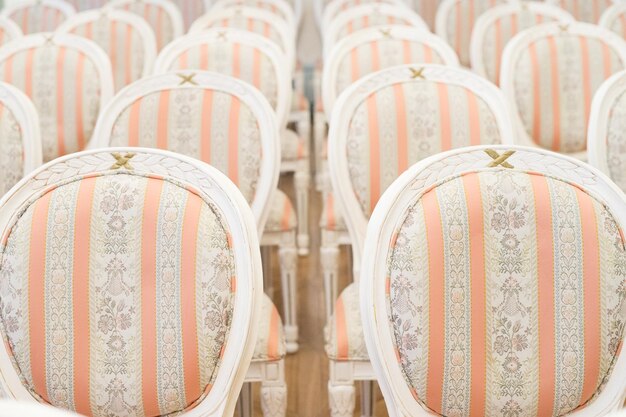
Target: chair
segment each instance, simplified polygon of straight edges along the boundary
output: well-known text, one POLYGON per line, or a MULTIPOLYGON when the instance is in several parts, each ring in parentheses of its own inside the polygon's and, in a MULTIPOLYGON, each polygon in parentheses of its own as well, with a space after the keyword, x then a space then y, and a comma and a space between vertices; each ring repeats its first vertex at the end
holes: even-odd
POLYGON ((2 167, 2 175, 0 175, 0 196, 5 194, 26 175, 42 164, 42 149, 38 115, 31 101, 18 89, 8 84, 0 82, 0 150, 0 167, 2 167))
POLYGON ((584 160, 586 156, 586 137, 592 97, 599 85, 614 73, 626 67, 626 42, 610 31, 597 26, 583 23, 548 23, 522 32, 508 43, 503 55, 501 74, 501 87, 510 102, 516 118, 517 130, 516 143, 549 149, 584 160))
POLYGON ((20 37, 23 35, 21 30, 19 26, 12 20, 6 16, 0 14, 0 46, 4 45, 10 41, 20 37))
POLYGON ((116 90, 120 89, 142 77, 146 76, 151 73, 157 52, 156 40, 153 31, 146 21, 134 13, 112 8, 89 11, 77 14, 68 19, 57 31, 61 33, 70 33, 84 37, 95 42, 107 52, 111 62, 116 90))
MULTIPOLYGON (((279 222, 289 223, 288 228, 293 229, 293 212, 283 212, 286 202, 277 190, 280 161, 278 131, 274 113, 264 97, 256 89, 237 79, 216 73, 191 70, 147 77, 124 89, 110 102, 98 122, 90 148, 98 148, 123 145, 167 149, 212 165, 227 175, 238 187, 252 208, 257 224, 259 236, 263 236, 277 217, 275 211, 279 205, 279 222)), ((277 311, 269 297, 264 295, 261 312, 258 316, 259 330, 251 366, 246 377, 246 382, 261 382, 261 401, 265 416, 285 416, 287 390, 284 374, 284 359, 286 351, 285 332, 277 311)), ((297 257, 294 241, 289 248, 286 242, 281 249, 281 266, 285 271, 290 269, 283 263, 288 262, 295 264, 297 257)))
POLYGON ((612 4, 617 3, 617 1, 611 0, 545 0, 549 4, 556 5, 572 14, 576 20, 596 24, 605 10, 612 6, 612 4))
POLYGON ((90 150, 60 158, 32 173, 14 192, 0 200, 0 219, 3 238, 0 295, 3 340, 0 350, 0 384, 17 401, 38 401, 94 417, 138 415, 231 416, 254 349, 262 298, 262 274, 256 226, 251 210, 235 185, 216 169, 191 158, 159 150, 122 148, 90 150))
POLYGON ((399 7, 391 4, 379 3, 371 3, 354 7, 340 13, 336 16, 328 26, 323 39, 324 56, 343 38, 357 31, 368 28, 375 27, 393 25, 402 25, 422 29, 429 31, 428 27, 419 15, 410 11, 403 7, 399 7))
POLYGON ((559 7, 540 2, 524 2, 504 4, 488 9, 476 20, 472 34, 470 45, 470 54, 472 70, 499 85, 499 80, 502 56, 503 51, 508 42, 520 31, 543 23, 554 22, 560 22, 565 23, 574 21, 573 17, 559 7))
POLYGON ((78 415, 71 412, 58 409, 43 404, 32 402, 19 402, 3 400, 0 400, 0 417, 30 417, 34 416, 43 417, 78 417, 78 415))
POLYGON ((61 0, 23 0, 15 2, 10 6, 5 7, 2 11, 2 16, 8 17, 16 23, 24 34, 28 34, 40 32, 48 32, 53 31, 66 19, 75 13, 74 9, 68 2, 61 0))
POLYGON ((624 341, 626 271, 623 229, 626 224, 626 197, 598 171, 583 162, 547 151, 513 146, 481 147, 456 150, 435 156, 417 164, 389 187, 370 218, 363 259, 360 300, 367 346, 391 416, 476 415, 540 415, 604 416, 621 408, 626 395, 626 352, 619 347, 624 341))
POLYGON ((605 10, 600 19, 598 25, 610 30, 621 36, 622 38, 626 38, 626 9, 622 3, 616 2, 605 10))
POLYGON ((208 0, 172 0, 178 7, 182 14, 183 19, 184 23, 184 31, 186 32, 190 27, 194 20, 206 13, 208 10, 210 5, 208 0))
POLYGON ((624 172, 624 163, 626 152, 626 144, 623 131, 626 114, 626 103, 623 97, 625 91, 626 71, 621 71, 610 78, 601 85, 595 95, 592 104, 587 138, 588 162, 611 178, 621 190, 626 190, 626 176, 624 172))
POLYGON ((332 0, 324 7, 321 23, 321 33, 326 33, 326 31, 335 18, 342 12, 346 11, 363 4, 389 4, 410 10, 404 0, 332 0))
POLYGON ((111 7, 120 8, 137 14, 143 18, 152 28, 156 37, 157 49, 159 51, 170 42, 180 36, 184 33, 183 26, 184 28, 183 19, 180 11, 171 0, 112 0, 107 4, 111 7))
POLYGON ((413 8, 424 20, 433 31, 435 27, 435 20, 437 9, 442 0, 413 0, 413 8))
POLYGON ((101 8, 105 6, 108 0, 64 0, 69 2, 73 6, 76 11, 80 12, 93 9, 101 8))
POLYGON ((442 0, 437 11, 436 18, 436 34, 446 40, 454 49, 459 57, 461 64, 468 67, 470 66, 470 39, 475 21, 486 11, 490 8, 501 4, 505 4, 509 2, 508 0, 474 0, 470 1, 462 0, 442 0))
POLYGON ((291 29, 293 34, 297 34, 298 30, 298 22, 291 5, 285 0, 219 0, 214 3, 208 13, 219 10, 231 7, 243 6, 254 7, 260 9, 266 10, 276 16, 280 17, 291 29))
MULTIPOLYGON (((461 69, 437 65, 404 65, 383 70, 358 81, 342 94, 335 107, 329 135, 329 166, 335 198, 342 212, 351 214, 343 218, 350 233, 353 251, 355 279, 359 276, 368 219, 385 189, 412 164, 445 150, 472 145, 510 143, 514 132, 504 97, 496 87, 481 77, 461 69)), ((357 280, 343 290, 336 303, 333 316, 326 330, 326 350, 330 360, 329 396, 332 416, 351 416, 354 408, 355 381, 365 381, 371 394, 371 381, 375 380, 365 345, 359 309, 359 285, 357 280)), ((371 415, 370 395, 364 395, 367 408, 362 410, 362 415, 371 415)))
MULTIPOLYGON (((166 47, 159 56, 155 68, 155 74, 163 74, 174 71, 183 72, 190 70, 207 70, 235 77, 253 86, 262 93, 275 111, 279 127, 283 132, 286 128, 287 114, 289 109, 291 88, 289 81, 288 66, 285 56, 274 43, 260 35, 235 29, 213 29, 179 38, 166 47)), ((284 193, 279 192, 272 204, 272 220, 268 222, 261 240, 262 247, 278 246, 281 270, 285 328, 288 352, 292 353, 298 350, 297 299, 297 263, 292 261, 293 250, 296 246, 296 230, 300 220, 300 213, 296 213, 290 200, 284 193)), ((282 160, 294 159, 288 152, 295 153, 288 148, 294 148, 293 144, 284 143, 284 139, 293 140, 290 136, 282 135, 281 147, 283 151, 282 160)), ((309 144, 303 139, 295 145, 301 149, 309 144)), ((270 258, 263 261, 269 262, 270 258)))
POLYGON ((38 112, 43 145, 43 159, 45 163, 59 156, 82 150, 90 139, 99 112, 113 94, 113 84, 110 63, 102 49, 94 43, 79 36, 68 34, 33 34, 15 40, 0 48, 0 79, 19 88, 32 100, 38 112))

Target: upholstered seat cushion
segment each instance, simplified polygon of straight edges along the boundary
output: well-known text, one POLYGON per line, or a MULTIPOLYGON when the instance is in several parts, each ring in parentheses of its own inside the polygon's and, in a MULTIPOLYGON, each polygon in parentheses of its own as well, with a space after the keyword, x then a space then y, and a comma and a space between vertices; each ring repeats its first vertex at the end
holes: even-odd
POLYGON ((338 203, 335 198, 333 193, 330 192, 325 195, 322 214, 320 220, 320 227, 323 229, 333 231, 347 231, 347 227, 343 218, 340 214, 338 208, 338 203))
POLYGON ((362 327, 359 303, 359 286, 355 283, 353 283, 343 290, 335 305, 335 311, 326 329, 326 352, 329 358, 333 360, 344 361, 369 361, 362 327))
POLYGON ((270 212, 265 229, 268 232, 281 232, 295 229, 297 225, 297 216, 290 198, 281 190, 276 190, 272 198, 270 212))
POLYGON ((283 324, 279 314, 272 300, 265 294, 263 294, 258 336, 252 360, 256 362, 281 360, 286 355, 286 345, 283 324))
POLYGON ((308 144, 306 138, 302 138, 293 131, 289 129, 284 129, 281 138, 282 159, 286 161, 293 161, 302 159, 307 157, 308 153, 308 144))

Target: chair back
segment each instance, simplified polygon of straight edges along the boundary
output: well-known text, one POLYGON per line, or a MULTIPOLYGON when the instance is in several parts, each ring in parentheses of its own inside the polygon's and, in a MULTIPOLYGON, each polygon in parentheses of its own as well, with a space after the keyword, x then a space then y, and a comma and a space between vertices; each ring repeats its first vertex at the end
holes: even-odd
POLYGON ((614 3, 618 3, 618 1, 610 0, 546 0, 547 3, 558 6, 570 13, 578 21, 596 24, 598 23, 604 11, 611 7, 614 3))
POLYGON ((324 8, 322 18, 321 16, 322 22, 321 32, 325 33, 327 29, 336 17, 341 13, 347 11, 364 4, 391 4, 405 9, 410 10, 407 4, 402 0, 331 0, 324 8))
POLYGON ((0 303, 3 307, 0 326, 4 342, 0 347, 0 384, 18 401, 38 401, 93 417, 152 416, 231 416, 255 347, 262 292, 262 276, 256 225, 246 201, 234 185, 216 169, 191 158, 159 150, 112 148, 67 155, 46 165, 22 181, 14 192, 0 201, 1 261, 0 303))
POLYGON ((217 0, 212 6, 210 10, 214 11, 235 6, 243 6, 254 7, 259 9, 266 10, 279 17, 285 24, 289 26, 292 32, 292 36, 297 33, 298 27, 298 23, 291 5, 286 0, 217 0))
POLYGON ((626 318, 626 254, 623 230, 626 225, 626 196, 603 174, 581 161, 542 149, 499 145, 466 148, 440 154, 416 164, 388 188, 371 217, 363 257, 360 298, 365 340, 391 416, 498 415, 601 417, 619 409, 623 405, 626 374, 626 351, 622 348, 626 318))
POLYGON ((31 99, 38 113, 43 144, 43 161, 47 162, 59 156, 82 150, 90 140, 99 112, 113 94, 113 83, 110 62, 103 50, 95 43, 79 36, 59 33, 60 34, 35 34, 26 36, 13 41, 0 48, 0 80, 18 87, 31 99))
POLYGON ((151 73, 156 56, 157 48, 155 36, 150 26, 145 20, 134 13, 112 8, 79 13, 66 20, 57 31, 63 33, 70 33, 84 37, 93 41, 103 48, 108 54, 113 72, 115 88, 118 90, 142 77, 146 76, 151 73))
POLYGON ((555 151, 566 153, 579 158, 586 158, 586 137, 592 98, 598 87, 613 74, 626 68, 626 41, 609 30, 585 23, 548 23, 521 32, 507 44, 503 56, 500 85, 510 101, 518 126, 517 143, 529 146, 538 146, 555 151))
POLYGON ((24 0, 15 2, 10 6, 5 7, 2 11, 2 15, 11 19, 18 25, 24 34, 30 34, 40 32, 49 32, 53 31, 66 19, 75 13, 75 9, 67 2, 63 0, 24 0))

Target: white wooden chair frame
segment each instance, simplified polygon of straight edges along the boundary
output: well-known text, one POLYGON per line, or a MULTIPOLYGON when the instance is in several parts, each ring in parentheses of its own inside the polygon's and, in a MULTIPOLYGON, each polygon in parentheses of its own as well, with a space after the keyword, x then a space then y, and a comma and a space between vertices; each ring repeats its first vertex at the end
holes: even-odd
POLYGON ((55 408, 41 403, 27 402, 21 402, 5 400, 0 400, 0 417, 28 417, 32 416, 43 417, 79 417, 79 415, 71 412, 55 408))
POLYGON ((182 15, 178 7, 174 3, 169 0, 111 0, 105 7, 118 8, 123 8, 125 5, 140 2, 157 6, 161 8, 168 16, 172 24, 173 40, 183 35, 184 31, 184 24, 182 15))
POLYGON ((157 48, 156 39, 153 31, 149 24, 141 17, 134 13, 122 9, 112 8, 105 8, 101 9, 90 10, 76 14, 67 19, 57 30, 58 33, 70 33, 78 27, 97 21, 103 17, 115 21, 131 26, 139 35, 142 41, 144 54, 144 64, 141 77, 149 75, 152 71, 157 52, 157 48))
MULTIPOLYGON (((426 159, 414 165, 389 187, 380 200, 370 220, 364 250, 360 296, 360 303, 367 348, 391 417, 401 416, 430 417, 439 415, 427 411, 415 400, 406 383, 396 355, 392 325, 388 320, 385 288, 386 264, 391 238, 401 216, 405 215, 407 207, 430 187, 445 178, 471 172, 490 170, 487 165, 494 160, 484 151, 491 148, 499 153, 511 150, 516 152, 507 160, 518 170, 540 172, 566 180, 570 184, 577 185, 603 198, 622 227, 626 227, 626 197, 621 190, 599 171, 576 159, 544 150, 534 148, 499 145, 470 147, 439 154, 426 159)), ((621 408, 626 396, 626 351, 622 350, 610 377, 603 390, 591 404, 568 415, 576 417, 601 417, 621 408)))
MULTIPOLYGON (((177 39, 171 43, 160 53, 155 66, 155 74, 164 74, 173 71, 172 66, 181 54, 199 45, 205 45, 217 43, 231 42, 249 46, 258 50, 270 60, 275 68, 277 77, 278 99, 276 111, 279 129, 282 133, 286 128, 289 109, 291 102, 291 86, 283 80, 289 80, 288 66, 285 56, 275 43, 258 34, 237 29, 223 28, 215 28, 205 31, 190 34, 177 39)), ((295 230, 280 232, 272 232, 266 231, 262 234, 261 245, 265 247, 278 246, 281 271, 284 309, 284 320, 288 351, 293 352, 298 350, 297 299, 296 289, 297 285, 297 264, 293 257, 297 239, 295 230)), ((298 225, 300 229, 300 216, 306 216, 297 212, 298 225)), ((300 203, 296 208, 303 209, 300 203)), ((269 288, 272 281, 267 281, 269 288)), ((177 72, 185 72, 184 69, 177 72)))
MULTIPOLYGON (((279 135, 274 113, 264 96, 257 90, 244 82, 229 76, 211 72, 189 70, 150 76, 128 86, 118 93, 102 113, 98 121, 90 149, 105 148, 110 146, 111 132, 119 115, 133 103, 144 96, 164 90, 205 88, 230 94, 236 97, 252 111, 257 121, 261 135, 261 148, 263 157, 259 172, 258 179, 253 201, 249 204, 256 222, 258 235, 262 240, 266 240, 264 229, 270 210, 270 202, 274 192, 277 188, 279 175, 280 153, 279 135), (183 81, 191 75, 194 84, 183 81)), ((286 383, 284 377, 284 359, 277 361, 260 362, 252 361, 244 382, 262 382, 262 404, 268 411, 268 417, 283 415, 286 404, 286 383), (277 398, 282 399, 270 401, 277 398)), ((286 250, 291 257, 288 261, 297 259, 294 241, 292 247, 286 250)), ((288 277, 282 276, 284 286, 288 277)))
POLYGON ((484 59, 483 50, 484 42, 486 38, 488 30, 499 20, 512 15, 517 15, 523 11, 529 11, 535 14, 548 17, 560 22, 574 22, 575 20, 569 13, 559 7, 548 4, 544 2, 534 1, 525 1, 525 2, 502 4, 492 7, 479 16, 474 25, 470 42, 470 58, 472 70, 484 77, 488 77, 484 59))
MULTIPOLYGON (((320 22, 321 28, 321 33, 326 33, 333 20, 343 11, 343 6, 355 0, 333 0, 324 7, 320 22)), ((391 4, 403 8, 414 13, 403 0, 369 0, 369 4, 391 4)))
MULTIPOLYGON (((369 220, 363 212, 350 178, 347 154, 347 142, 352 116, 364 99, 373 92, 400 82, 409 82, 414 79, 414 69, 420 69, 423 77, 429 81, 441 82, 466 88, 482 98, 493 113, 503 142, 510 144, 514 133, 513 125, 509 115, 506 99, 497 87, 483 78, 463 69, 446 66, 431 65, 403 65, 380 71, 357 81, 342 94, 334 107, 334 119, 329 131, 329 164, 331 181, 340 213, 350 213, 350 216, 344 216, 352 244, 354 265, 354 279, 358 280, 368 222, 369 220)), ((337 361, 330 359, 329 399, 332 417, 351 417, 354 406, 354 381, 374 381, 376 377, 369 361, 337 361)))
POLYGON ((274 15, 282 19, 291 29, 294 36, 298 31, 298 21, 294 11, 291 6, 284 0, 257 0, 253 2, 249 2, 246 0, 217 0, 212 6, 209 12, 220 10, 235 6, 244 6, 257 8, 268 11, 274 15), (272 7, 270 9, 256 6, 259 3, 263 3, 272 7))
POLYGON ((9 38, 10 39, 3 43, 7 43, 11 40, 17 39, 23 35, 22 31, 17 23, 16 23, 6 15, 2 14, 0 17, 0 27, 9 38))
MULTIPOLYGON (((392 4, 380 3, 372 3, 355 7, 339 13, 328 26, 323 36, 323 56, 326 57, 329 52, 336 43, 340 40, 341 36, 339 35, 342 30, 352 22, 374 14, 407 21, 408 25, 397 23, 393 25, 402 26, 408 26, 423 30, 430 32, 429 28, 422 18, 417 14, 403 7, 399 7, 392 4)), ((381 24, 367 27, 389 26, 389 24, 381 24)))
MULTIPOLYGON (((214 383, 210 392, 196 407, 181 414, 187 417, 199 417, 232 415, 252 356, 258 331, 256 320, 260 311, 262 291, 262 273, 255 219, 247 203, 235 185, 224 175, 216 169, 192 158, 161 150, 125 147, 90 150, 58 158, 35 171, 15 186, 13 190, 0 200, 0 232, 5 237, 20 211, 31 199, 42 194, 52 186, 75 176, 78 171, 81 177, 88 173, 109 173, 116 160, 112 153, 133 153, 132 165, 134 173, 153 174, 176 179, 190 185, 211 199, 222 212, 223 219, 228 226, 236 256, 237 283, 231 324, 228 339, 214 383)), ((37 401, 22 383, 6 347, 3 343, 0 349, 0 387, 17 401, 37 401)))
MULTIPOLYGON (((63 0, 21 0, 20 2, 15 2, 11 5, 4 8, 0 14, 1 15, 13 20, 9 17, 19 10, 28 8, 33 6, 42 5, 57 10, 63 14, 66 19, 76 13, 76 11, 72 5, 63 0)), ((23 32, 21 28, 19 32, 23 32)))
POLYGON ((605 10, 603 14, 602 14, 598 23, 598 26, 600 26, 610 30, 617 19, 626 14, 626 3, 620 2, 614 2, 614 4, 605 10))
POLYGON ((607 148, 608 124, 611 114, 611 110, 616 101, 623 95, 626 90, 626 70, 615 74, 603 83, 597 91, 594 97, 592 104, 589 123, 587 148, 588 158, 588 162, 607 176, 610 177, 607 148))
MULTIPOLYGON (((562 24, 556 22, 539 25, 523 31, 510 40, 503 53, 501 70, 500 87, 509 100, 516 126, 516 144, 530 147, 541 148, 533 140, 525 128, 517 104, 515 86, 515 68, 520 56, 529 45, 543 38, 561 34, 565 29, 568 33, 596 39, 608 45, 618 56, 626 69, 626 42, 621 37, 609 30, 590 24, 577 22, 562 24)), ((574 158, 586 160, 587 154, 586 150, 569 154, 574 158)))

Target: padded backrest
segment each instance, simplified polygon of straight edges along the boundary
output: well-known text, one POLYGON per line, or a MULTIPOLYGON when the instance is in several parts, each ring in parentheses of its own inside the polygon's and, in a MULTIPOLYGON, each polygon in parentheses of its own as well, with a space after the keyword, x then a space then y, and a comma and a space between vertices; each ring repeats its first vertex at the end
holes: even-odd
POLYGON ((36 1, 28 0, 26 1, 18 2, 3 11, 3 14, 17 23, 23 33, 28 34, 40 32, 52 32, 66 19, 76 12, 70 4, 62 0, 50 0, 36 1))
POLYGON ((548 3, 554 4, 562 8, 572 14, 576 20, 591 23, 598 23, 599 20, 604 11, 610 7, 614 2, 614 0, 548 0, 548 3))

